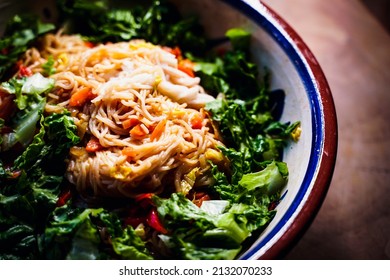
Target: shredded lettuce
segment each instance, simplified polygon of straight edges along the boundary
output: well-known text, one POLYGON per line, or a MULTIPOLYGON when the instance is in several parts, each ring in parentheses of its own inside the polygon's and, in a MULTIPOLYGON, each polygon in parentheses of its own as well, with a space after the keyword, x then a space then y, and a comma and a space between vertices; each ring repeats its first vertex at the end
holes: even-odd
POLYGON ((265 194, 272 195, 278 192, 286 183, 288 172, 286 164, 282 162, 277 163, 273 162, 271 164, 267 165, 267 167, 260 171, 252 173, 244 174, 238 184, 248 190, 248 192, 252 191, 256 188, 263 188, 265 194))
POLYGON ((79 0, 74 1, 58 0, 58 8, 61 20, 66 23, 69 32, 78 33, 82 34, 86 40, 93 42, 108 42, 127 41, 133 39, 144 39, 151 43, 174 47, 180 45, 182 50, 200 54, 206 49, 206 41, 203 35, 203 29, 198 22, 197 17, 192 17, 182 18, 178 12, 176 7, 164 0, 153 0, 151 5, 145 7, 140 5, 134 6, 130 9, 119 8, 108 1, 94 0, 91 1, 79 0))
POLYGON ((25 151, 15 159, 13 167, 5 168, 0 159, 0 213, 0 245, 2 249, 0 253, 0 259, 34 259, 41 258, 37 237, 45 226, 47 218, 55 208, 64 178, 63 176, 65 169, 64 155, 68 153, 70 147, 77 144, 79 140, 76 127, 70 117, 65 113, 52 115, 45 118, 41 115, 39 132, 34 137, 32 143, 28 145, 25 151))
MULTIPOLYGON (((244 175, 237 186, 226 184, 224 191, 230 195, 225 195, 226 200, 219 200, 218 207, 210 211, 210 204, 199 208, 183 195, 179 193, 173 193, 169 199, 162 199, 154 195, 153 199, 160 217, 164 224, 172 233, 162 239, 168 248, 174 251, 175 257, 192 259, 200 256, 207 259, 234 259, 240 251, 242 244, 254 231, 262 229, 273 217, 275 212, 268 209, 272 196, 283 188, 286 182, 286 166, 280 163, 271 162, 265 169, 257 173, 244 175)), ((224 196, 223 191, 220 196, 224 196)))
MULTIPOLYGON (((66 25, 65 32, 78 33, 91 42, 114 42, 139 38, 156 44, 174 47, 179 45, 184 54, 195 62, 194 70, 201 79, 201 85, 217 99, 206 104, 205 109, 220 132, 226 147, 218 147, 230 163, 229 171, 212 163, 210 172, 214 180, 207 190, 212 200, 204 201, 200 208, 190 200, 190 194, 174 193, 167 197, 153 195, 150 207, 155 207, 166 233, 152 234, 147 219, 140 224, 148 230, 135 229, 125 222, 118 209, 90 208, 85 204, 79 205, 71 199, 63 207, 56 204, 66 182, 64 175, 69 149, 80 142, 75 124, 68 111, 58 114, 43 114, 47 93, 54 87, 54 80, 46 78, 55 72, 53 57, 49 57, 43 68, 43 73, 27 77, 14 77, 1 84, 2 89, 14 95, 18 111, 8 123, 0 119, 0 132, 5 125, 13 131, 2 134, 0 138, 1 152, 9 152, 21 143, 22 150, 11 163, 0 160, 0 259, 141 259, 164 258, 199 259, 233 259, 239 256, 249 239, 265 228, 275 215, 271 203, 277 203, 288 179, 288 167, 282 160, 282 151, 299 126, 299 122, 281 124, 279 120, 284 94, 283 90, 269 91, 269 72, 261 79, 258 66, 251 61, 250 50, 251 33, 238 28, 228 30, 221 42, 230 42, 230 48, 222 56, 207 48, 213 44, 206 39, 196 17, 182 18, 176 9, 164 0, 154 0, 149 7, 135 6, 131 10, 114 7, 106 0, 58 0, 59 22, 66 25)), ((54 29, 54 25, 41 23, 34 17, 24 17, 16 16, 8 27, 5 36, 0 41, 0 80, 9 75, 19 56, 41 35, 54 29)), ((140 219, 146 214, 137 212, 140 219)), ((151 208, 140 208, 147 212, 151 208)))
POLYGON ((45 76, 49 76, 55 73, 56 72, 56 68, 54 66, 55 61, 52 55, 49 55, 47 62, 42 65, 43 73, 45 76))
POLYGON ((54 84, 54 80, 42 76, 42 75, 38 73, 29 77, 17 78, 13 78, 1 84, 2 89, 7 91, 8 93, 16 95, 15 101, 19 110, 19 111, 13 119, 10 127, 13 128, 13 132, 9 133, 3 140, 6 139, 6 143, 3 146, 3 150, 8 150, 14 146, 18 142, 25 147, 31 142, 35 133, 36 127, 46 102, 44 94, 53 88, 54 84))
POLYGON ((53 87, 53 81, 37 74, 27 78, 13 78, 1 84, 3 89, 16 96, 15 101, 19 110, 12 119, 10 124, 13 131, 2 137, 2 148, 5 152, 19 143, 25 148, 20 155, 16 154, 12 165, 6 168, 0 160, 0 221, 0 243, 2 250, 0 254, 0 259, 11 259, 16 258, 34 259, 40 256, 37 239, 37 235, 45 226, 46 218, 55 207, 62 184, 65 165, 64 157, 68 152, 70 147, 78 143, 77 129, 68 113, 60 114, 55 114, 45 117, 42 112, 46 102, 45 93, 53 87))
POLYGON ((9 73, 19 58, 35 41, 38 37, 50 31, 54 30, 55 26, 50 23, 44 23, 39 19, 37 15, 27 14, 15 15, 8 23, 6 27, 5 32, 0 40, 0 80, 12 73, 9 73))
POLYGON ((225 35, 230 41, 232 45, 235 50, 241 50, 245 52, 248 51, 250 43, 251 37, 251 33, 241 28, 232 28, 227 31, 225 35))
POLYGON ((119 219, 114 213, 110 213, 102 208, 94 209, 76 209, 66 205, 55 210, 44 233, 40 238, 40 245, 43 249, 43 257, 49 259, 117 259, 151 259, 152 257, 146 248, 145 244, 130 226, 123 228, 119 219), (110 238, 110 242, 104 245, 99 231, 104 229, 110 238))
POLYGON ((54 87, 54 79, 48 78, 43 77, 41 73, 37 73, 27 78, 23 85, 21 89, 21 92, 27 95, 40 95, 43 93, 48 91, 54 87))

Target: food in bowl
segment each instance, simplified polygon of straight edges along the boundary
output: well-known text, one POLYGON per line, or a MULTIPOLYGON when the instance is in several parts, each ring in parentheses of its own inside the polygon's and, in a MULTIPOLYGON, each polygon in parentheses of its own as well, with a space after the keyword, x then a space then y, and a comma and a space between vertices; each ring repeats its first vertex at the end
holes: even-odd
POLYGON ((251 240, 264 230, 273 218, 289 175, 288 165, 283 161, 283 149, 300 137, 300 121, 283 122, 279 121, 283 91, 270 91, 268 75, 259 76, 259 66, 252 62, 250 49, 251 33, 238 27, 227 29, 225 38, 207 40, 196 18, 182 18, 168 2, 155 0, 150 7, 108 9, 92 1, 58 1, 59 27, 39 21, 31 15, 18 15, 13 18, 0 42, 3 51, 1 74, 1 147, 0 176, 2 245, 1 259, 230 259, 238 258, 251 240))

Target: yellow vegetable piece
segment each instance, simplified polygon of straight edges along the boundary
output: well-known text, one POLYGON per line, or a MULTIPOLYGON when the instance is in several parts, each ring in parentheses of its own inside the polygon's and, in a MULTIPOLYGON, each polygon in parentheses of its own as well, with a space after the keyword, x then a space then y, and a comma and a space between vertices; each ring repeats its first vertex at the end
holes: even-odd
POLYGON ((136 50, 140 48, 145 48, 152 49, 156 47, 156 46, 148 42, 141 41, 137 41, 135 42, 131 42, 129 45, 129 46, 132 50, 136 50))
POLYGON ((132 170, 130 167, 122 166, 115 166, 117 167, 112 167, 110 170, 110 176, 116 179, 121 180, 126 178, 131 174, 132 170))
POLYGON ((69 61, 68 55, 65 53, 61 53, 57 58, 57 62, 62 65, 66 65, 69 61))
POLYGON ((207 149, 207 152, 206 150, 205 155, 206 159, 212 161, 214 163, 219 163, 223 161, 224 159, 222 153, 214 149, 207 149))
POLYGON ((302 129, 300 125, 298 125, 291 133, 291 135, 292 139, 296 142, 298 141, 301 135, 302 129))
POLYGON ((187 195, 194 185, 196 180, 197 173, 199 170, 199 168, 193 168, 190 172, 184 175, 184 179, 181 181, 180 188, 179 192, 184 193, 182 194, 187 195))

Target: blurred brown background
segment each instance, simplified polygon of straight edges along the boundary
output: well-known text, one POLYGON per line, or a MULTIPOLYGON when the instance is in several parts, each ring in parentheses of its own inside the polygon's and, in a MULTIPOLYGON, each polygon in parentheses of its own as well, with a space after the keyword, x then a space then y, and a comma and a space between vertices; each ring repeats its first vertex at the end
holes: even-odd
POLYGON ((372 14, 373 16, 377 18, 384 27, 388 31, 390 32, 390 1, 388 0, 361 0, 363 3, 368 9, 372 14))
POLYGON ((334 0, 262 0, 291 25, 312 51, 319 62, 327 78, 333 95, 337 113, 339 133, 338 152, 334 175, 326 198, 316 218, 304 235, 285 257, 285 259, 363 259, 367 260, 390 259, 390 74, 390 0, 350 0, 346 1, 334 0))

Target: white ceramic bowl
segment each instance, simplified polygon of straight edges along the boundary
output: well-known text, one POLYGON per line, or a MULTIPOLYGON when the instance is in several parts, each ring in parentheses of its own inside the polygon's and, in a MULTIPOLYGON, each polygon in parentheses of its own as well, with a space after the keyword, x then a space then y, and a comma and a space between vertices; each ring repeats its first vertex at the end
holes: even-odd
MULTIPOLYGON (((257 0, 172 0, 184 14, 189 13, 198 15, 207 32, 210 37, 221 38, 228 28, 241 27, 253 33, 252 48, 252 54, 255 60, 261 67, 265 66, 270 69, 273 77, 271 87, 275 89, 284 89, 286 96, 282 121, 301 121, 302 133, 300 140, 285 149, 283 161, 287 162, 290 174, 288 183, 284 191, 283 198, 276 208, 277 214, 266 229, 248 249, 239 256, 240 259, 272 259, 282 257, 284 253, 288 251, 310 224, 320 207, 325 196, 332 177, 337 151, 337 125, 335 109, 331 93, 326 80, 316 59, 301 39, 287 23, 277 14, 257 0)), ((32 5, 42 13, 45 8, 53 9, 53 5, 48 1, 40 1, 38 5, 32 5)), ((17 5, 11 6, 4 5, 2 12, 13 13, 18 11, 17 5)), ((2 28, 6 17, 2 16, 0 24, 2 28)))
POLYGON ((284 192, 283 199, 277 207, 277 214, 269 225, 250 248, 241 255, 239 259, 270 259, 279 258, 290 249, 310 224, 320 207, 329 187, 334 167, 337 150, 337 123, 335 109, 331 93, 323 73, 316 59, 297 33, 277 14, 258 0, 248 0, 244 1, 232 0, 192 0, 182 1, 174 0, 183 13, 194 13, 198 14, 210 37, 221 38, 227 29, 235 27, 241 27, 251 32, 253 36, 252 45, 252 54, 255 60, 261 67, 265 66, 271 70, 273 76, 271 87, 275 89, 283 89, 286 94, 284 109, 281 120, 286 121, 301 120, 302 134, 299 141, 286 148, 283 160, 287 162, 290 174, 288 183, 284 192))

